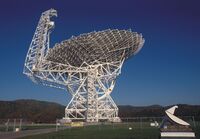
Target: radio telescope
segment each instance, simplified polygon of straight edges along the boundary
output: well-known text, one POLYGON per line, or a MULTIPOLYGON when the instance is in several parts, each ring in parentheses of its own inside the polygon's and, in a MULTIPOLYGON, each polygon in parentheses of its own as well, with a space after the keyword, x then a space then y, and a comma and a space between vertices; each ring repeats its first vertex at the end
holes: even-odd
POLYGON ((118 108, 111 97, 111 93, 115 85, 116 78, 120 74, 123 62, 130 57, 138 52, 142 47, 144 43, 144 40, 141 34, 127 30, 110 29, 102 31, 86 33, 69 39, 56 44, 53 48, 49 48, 50 33, 54 27, 54 22, 50 18, 57 15, 57 11, 51 8, 50 10, 43 12, 41 16, 27 54, 24 66, 23 73, 27 75, 34 82, 48 86, 67 90, 72 96, 72 98, 67 106, 66 106, 64 119, 70 121, 76 121, 97 122, 103 120, 115 122, 120 121, 118 114, 118 108))

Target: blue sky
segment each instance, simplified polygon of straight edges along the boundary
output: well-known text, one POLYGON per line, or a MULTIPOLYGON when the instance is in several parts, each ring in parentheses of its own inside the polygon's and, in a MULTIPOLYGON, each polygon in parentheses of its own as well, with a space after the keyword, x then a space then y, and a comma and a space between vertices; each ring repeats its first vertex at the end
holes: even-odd
POLYGON ((145 41, 144 47, 138 54, 125 62, 122 70, 122 74, 118 77, 116 85, 112 95, 117 104, 140 105, 152 105, 154 104, 167 105, 179 103, 196 104, 200 105, 200 12, 200 2, 197 0, 170 0, 166 1, 156 0, 119 0, 79 1, 75 0, 71 1, 41 0, 28 1, 26 0, 0 0, 0 60, 1 66, 0 71, 0 100, 31 99, 36 99, 57 102, 66 105, 71 97, 67 92, 32 83, 27 77, 22 74, 23 66, 25 57, 40 16, 43 11, 53 8, 58 11, 58 17, 54 19, 56 26, 51 36, 51 48, 57 42, 67 39, 73 35, 90 32, 95 30, 98 31, 110 28, 127 29, 131 28, 132 30, 143 34, 145 41))

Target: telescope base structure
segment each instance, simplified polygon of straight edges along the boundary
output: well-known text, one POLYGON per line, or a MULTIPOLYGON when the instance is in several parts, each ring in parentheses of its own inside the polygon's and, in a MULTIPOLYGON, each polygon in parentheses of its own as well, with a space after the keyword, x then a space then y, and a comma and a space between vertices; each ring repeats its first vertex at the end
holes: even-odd
MULTIPOLYGON (((118 116, 118 108, 116 104, 114 102, 110 95, 114 87, 114 82, 116 77, 119 73, 120 72, 121 66, 117 68, 114 72, 107 74, 106 75, 105 72, 100 72, 102 71, 98 69, 102 69, 102 65, 99 65, 94 68, 93 69, 88 71, 84 77, 81 73, 77 74, 74 74, 76 79, 74 80, 70 83, 68 83, 67 87, 68 91, 72 93, 72 98, 65 110, 65 115, 64 119, 69 122, 74 121, 96 122, 102 121, 119 122, 121 121, 119 117, 118 116), (104 73, 104 74, 103 75, 100 73, 104 73), (76 76, 79 75, 81 76, 76 76)), ((73 75, 69 75, 73 78, 74 78, 73 75)))

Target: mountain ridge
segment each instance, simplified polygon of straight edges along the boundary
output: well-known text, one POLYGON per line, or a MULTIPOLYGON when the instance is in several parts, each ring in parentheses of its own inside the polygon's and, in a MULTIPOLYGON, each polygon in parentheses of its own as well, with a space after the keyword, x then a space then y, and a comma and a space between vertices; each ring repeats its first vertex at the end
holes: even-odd
MULTIPOLYGON (((19 100, 7 101, 0 100, 0 119, 6 119, 11 118, 9 119, 16 118, 20 118, 29 120, 36 123, 48 123, 55 122, 55 120, 64 117, 64 113, 65 109, 66 106, 53 102, 44 101, 31 99, 17 99, 19 100)), ((161 117, 165 115, 164 110, 174 105, 166 106, 157 105, 143 106, 121 105, 119 105, 119 106, 119 117, 125 118, 126 117, 161 117)), ((200 105, 176 104, 180 107, 175 111, 175 115, 182 116, 194 116, 196 120, 200 120, 200 105)))

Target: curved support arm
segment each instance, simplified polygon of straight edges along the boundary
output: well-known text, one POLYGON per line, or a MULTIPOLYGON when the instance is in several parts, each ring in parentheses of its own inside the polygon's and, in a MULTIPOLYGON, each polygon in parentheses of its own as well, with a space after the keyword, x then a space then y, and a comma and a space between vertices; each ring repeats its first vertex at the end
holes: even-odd
POLYGON ((51 9, 44 12, 43 12, 41 16, 37 27, 30 45, 29 49, 27 53, 26 59, 25 61, 23 73, 30 77, 31 76, 33 76, 33 72, 38 68, 39 64, 42 59, 46 54, 49 48, 49 37, 51 30, 54 26, 54 22, 53 22, 49 19, 54 16, 57 16, 57 11, 53 9, 51 9))

